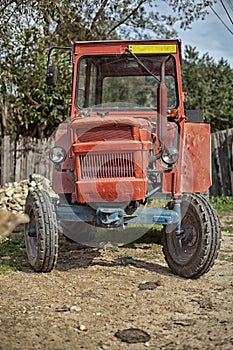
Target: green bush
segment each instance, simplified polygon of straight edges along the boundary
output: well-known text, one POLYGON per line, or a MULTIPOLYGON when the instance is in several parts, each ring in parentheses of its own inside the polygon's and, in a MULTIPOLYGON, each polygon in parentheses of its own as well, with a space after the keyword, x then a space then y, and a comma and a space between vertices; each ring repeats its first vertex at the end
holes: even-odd
POLYGON ((216 210, 217 210, 218 214, 228 213, 233 212, 233 197, 231 196, 219 196, 215 197, 210 197, 210 200, 216 210))

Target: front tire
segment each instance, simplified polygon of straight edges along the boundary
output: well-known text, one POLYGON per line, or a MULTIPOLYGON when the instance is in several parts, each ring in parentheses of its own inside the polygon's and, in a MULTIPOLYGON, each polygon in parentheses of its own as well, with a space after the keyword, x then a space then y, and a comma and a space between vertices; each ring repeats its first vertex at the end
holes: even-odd
POLYGON ((165 226, 163 230, 163 250, 165 258, 172 272, 182 277, 189 278, 198 278, 210 270, 213 265, 218 253, 219 248, 220 248, 221 236, 219 220, 215 210, 206 198, 199 194, 184 194, 182 198, 181 208, 183 233, 179 236, 176 234, 174 225, 165 226))
POLYGON ((47 192, 42 189, 29 193, 26 201, 25 212, 29 217, 29 223, 25 224, 24 234, 27 254, 29 262, 33 269, 37 272, 50 272, 55 267, 58 254, 58 227, 54 207, 47 192))

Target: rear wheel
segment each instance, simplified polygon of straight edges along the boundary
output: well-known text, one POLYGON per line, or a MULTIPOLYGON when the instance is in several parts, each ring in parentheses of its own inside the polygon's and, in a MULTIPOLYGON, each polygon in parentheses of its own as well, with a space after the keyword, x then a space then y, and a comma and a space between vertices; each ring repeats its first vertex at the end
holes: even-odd
POLYGON ((209 271, 209 270, 213 265, 218 253, 220 247, 221 235, 219 221, 215 210, 206 198, 199 194, 186 194, 182 196, 181 210, 182 216, 182 228, 183 232, 181 235, 177 236, 174 225, 165 226, 163 230, 163 250, 165 258, 172 272, 182 277, 189 278, 197 278, 209 271))
POLYGON ((29 262, 35 271, 40 272, 49 272, 55 267, 58 254, 58 227, 54 207, 47 192, 42 190, 38 190, 28 194, 26 202, 25 211, 29 218, 29 223, 25 224, 25 228, 24 232, 25 238, 26 249, 29 262))

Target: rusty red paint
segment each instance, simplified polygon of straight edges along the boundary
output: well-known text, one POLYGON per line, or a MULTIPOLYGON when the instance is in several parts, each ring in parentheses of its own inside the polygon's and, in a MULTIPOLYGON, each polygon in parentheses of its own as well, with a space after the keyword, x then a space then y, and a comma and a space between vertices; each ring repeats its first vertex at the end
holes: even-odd
MULTIPOLYGON (((100 55, 124 54, 130 44, 154 43, 159 44, 171 43, 177 45, 177 53, 172 53, 176 68, 176 80, 178 100, 174 115, 168 121, 166 107, 167 103, 166 90, 163 77, 159 89, 159 106, 158 111, 154 110, 149 111, 129 110, 125 111, 119 110, 112 111, 110 116, 100 117, 96 111, 91 110, 88 117, 83 117, 81 112, 75 103, 77 84, 73 84, 71 111, 71 123, 64 123, 59 126, 56 135, 56 145, 62 146, 67 152, 67 158, 61 165, 61 170, 54 169, 53 180, 53 189, 58 193, 70 193, 74 201, 82 203, 101 202, 144 201, 148 187, 147 171, 149 158, 154 147, 157 154, 161 153, 163 144, 167 146, 176 146, 179 150, 179 162, 171 171, 163 174, 162 189, 164 193, 170 193, 175 197, 184 192, 203 192, 211 186, 210 157, 210 129, 208 124, 187 123, 184 111, 184 93, 182 89, 180 61, 180 42, 176 40, 159 40, 157 41, 117 41, 95 42, 78 42, 74 44, 74 82, 78 75, 78 62, 81 57, 91 55, 100 55), (158 118, 157 113, 162 116, 158 118)), ((158 156, 154 161, 157 171, 167 171, 158 156)), ((89 86, 85 93, 90 94, 89 86)), ((161 71, 165 74, 165 68, 161 71)), ((100 85, 96 86, 101 89, 100 85)))

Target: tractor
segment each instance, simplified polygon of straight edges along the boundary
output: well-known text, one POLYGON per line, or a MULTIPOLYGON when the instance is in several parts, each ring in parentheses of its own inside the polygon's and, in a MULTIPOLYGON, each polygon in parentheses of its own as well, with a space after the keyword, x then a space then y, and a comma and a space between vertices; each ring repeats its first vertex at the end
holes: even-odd
POLYGON ((185 110, 186 93, 182 90, 181 67, 181 40, 112 40, 110 41, 83 41, 75 42, 72 47, 53 47, 49 49, 46 78, 46 83, 53 90, 59 77, 57 65, 51 65, 54 50, 69 50, 73 72, 72 77, 72 95, 69 120, 60 124, 56 130, 54 143, 49 155, 53 169, 51 188, 39 189, 29 193, 26 202, 25 212, 29 217, 29 222, 25 224, 25 239, 28 258, 33 269, 38 272, 49 272, 55 267, 58 255, 59 232, 69 239, 84 245, 101 248, 110 245, 123 245, 135 240, 155 225, 162 225, 162 240, 164 257, 172 273, 185 278, 198 278, 211 269, 219 251, 221 239, 219 219, 206 194, 211 185, 211 140, 210 125, 204 122, 203 113, 198 110, 185 110))

